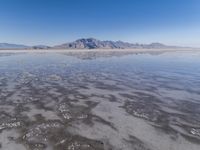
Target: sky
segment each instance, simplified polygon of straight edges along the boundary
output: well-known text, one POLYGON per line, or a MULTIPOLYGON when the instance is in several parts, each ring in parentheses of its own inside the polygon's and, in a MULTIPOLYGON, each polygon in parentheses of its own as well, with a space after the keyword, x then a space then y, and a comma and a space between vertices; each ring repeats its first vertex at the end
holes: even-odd
POLYGON ((158 42, 170 45, 187 46, 200 47, 200 0, 0 0, 0 43, 13 43, 31 45, 38 45, 43 44, 51 46, 73 41, 80 38, 86 38, 91 37, 103 40, 120 40, 135 43, 143 43, 147 44, 153 42, 158 42))

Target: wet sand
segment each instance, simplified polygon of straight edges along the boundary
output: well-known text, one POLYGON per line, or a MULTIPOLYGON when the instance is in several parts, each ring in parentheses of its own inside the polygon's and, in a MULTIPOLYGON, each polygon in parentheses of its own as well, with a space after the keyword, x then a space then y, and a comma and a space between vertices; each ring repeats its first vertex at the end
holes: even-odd
POLYGON ((65 52, 61 51, 56 53, 22 53, 18 54, 8 53, 0 53, 0 148, 4 150, 36 150, 112 150, 188 150, 200 150, 200 84, 199 80, 200 75, 199 64, 200 53, 183 52, 165 53, 142 54, 138 55, 128 52, 90 52, 86 51, 79 53, 65 52))

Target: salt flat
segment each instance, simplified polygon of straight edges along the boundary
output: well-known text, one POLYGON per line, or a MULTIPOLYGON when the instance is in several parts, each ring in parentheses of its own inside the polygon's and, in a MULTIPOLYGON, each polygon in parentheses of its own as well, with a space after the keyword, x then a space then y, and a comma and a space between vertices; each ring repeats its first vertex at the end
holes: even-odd
POLYGON ((199 80, 200 76, 200 52, 196 51, 185 50, 181 51, 177 50, 153 50, 114 50, 31 50, 27 52, 27 50, 7 50, 0 52, 0 146, 2 150, 13 149, 20 149, 59 150, 63 149, 74 150, 108 150, 112 149, 117 150, 185 150, 200 150, 200 84, 199 80))

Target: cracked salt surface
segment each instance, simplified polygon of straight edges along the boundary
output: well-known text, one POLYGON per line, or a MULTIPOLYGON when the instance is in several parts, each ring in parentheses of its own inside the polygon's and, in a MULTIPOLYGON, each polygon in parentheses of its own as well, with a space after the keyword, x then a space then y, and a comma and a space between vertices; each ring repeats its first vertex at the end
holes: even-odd
POLYGON ((175 52, 156 55, 147 54, 135 55, 130 52, 91 52, 71 53, 28 53, 7 55, 1 54, 0 75, 0 149, 7 150, 60 150, 64 149, 71 150, 151 150, 199 150, 200 148, 200 84, 199 80, 200 74, 200 61, 198 53, 194 54, 191 52, 175 52), (173 66, 168 62, 173 61, 173 66))

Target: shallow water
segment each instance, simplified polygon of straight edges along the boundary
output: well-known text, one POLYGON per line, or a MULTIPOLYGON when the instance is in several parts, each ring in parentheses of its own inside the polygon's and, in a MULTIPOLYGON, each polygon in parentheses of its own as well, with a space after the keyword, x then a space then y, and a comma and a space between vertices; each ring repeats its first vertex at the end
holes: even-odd
POLYGON ((62 150, 66 149, 71 150, 112 150, 170 150, 200 150, 200 52, 192 52, 176 52, 154 53, 135 54, 124 52, 116 52, 48 53, 0 53, 0 149, 11 150, 22 150, 27 149, 36 150, 62 150))

